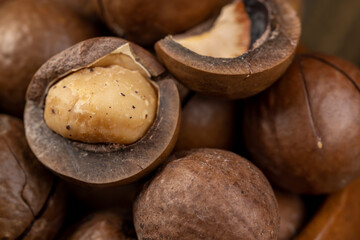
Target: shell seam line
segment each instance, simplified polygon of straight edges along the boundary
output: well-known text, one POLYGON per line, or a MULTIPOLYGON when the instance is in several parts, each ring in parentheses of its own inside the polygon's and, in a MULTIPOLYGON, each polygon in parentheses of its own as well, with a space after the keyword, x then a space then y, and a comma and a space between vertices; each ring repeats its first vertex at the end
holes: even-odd
POLYGON ((301 79, 301 80, 303 84, 305 92, 306 104, 310 119, 310 124, 317 142, 316 144, 318 149, 322 149, 323 147, 323 143, 319 133, 319 131, 316 125, 314 118, 312 105, 310 99, 309 92, 306 80, 306 78, 301 61, 301 57, 297 55, 296 60, 300 71, 301 79))

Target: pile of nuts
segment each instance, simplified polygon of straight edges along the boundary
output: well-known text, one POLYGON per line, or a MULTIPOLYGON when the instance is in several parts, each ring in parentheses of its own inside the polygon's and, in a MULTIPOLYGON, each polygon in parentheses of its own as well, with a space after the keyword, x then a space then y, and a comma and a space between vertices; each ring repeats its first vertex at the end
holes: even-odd
POLYGON ((360 70, 350 63, 337 57, 298 49, 301 32, 300 16, 302 1, 276 0, 160 0, 153 1, 97 0, 1 0, 0 5, 0 145, 0 239, 115 239, 165 239, 320 240, 360 239, 360 126, 360 70))

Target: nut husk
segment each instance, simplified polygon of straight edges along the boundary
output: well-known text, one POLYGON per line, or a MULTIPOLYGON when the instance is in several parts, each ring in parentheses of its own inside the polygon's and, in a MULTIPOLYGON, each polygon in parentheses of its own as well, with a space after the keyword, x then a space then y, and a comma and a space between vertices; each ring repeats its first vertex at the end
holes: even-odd
POLYGON ((15 0, 3 0, 0 6, 0 102, 0 111, 14 115, 19 117, 23 116, 26 89, 32 77, 36 71, 48 58, 68 47, 80 41, 97 35, 97 29, 73 12, 57 4, 47 1, 15 0))
POLYGON ((359 202, 360 196, 360 177, 342 190, 327 197, 327 198, 321 207, 304 229, 295 239, 298 240, 310 240, 314 239, 319 240, 325 240, 329 239, 334 240, 348 240, 359 239, 360 235, 360 231, 359 227, 360 223, 360 206, 359 202))
POLYGON ((110 1, 112 0, 99 0, 98 3, 99 14, 110 29, 119 36, 125 37, 125 38, 142 45, 150 45, 168 34, 173 34, 182 32, 204 21, 217 11, 227 0, 199 0, 195 1, 189 0, 174 0, 170 1, 164 0, 153 0, 151 1, 137 0, 128 1, 124 0, 110 1))
POLYGON ((339 58, 318 54, 311 55, 299 55, 289 69, 280 80, 267 91, 247 102, 244 117, 244 135, 245 143, 252 159, 272 182, 279 186, 292 192, 314 194, 328 193, 340 190, 360 175, 359 159, 360 155, 360 128, 359 124, 360 116, 360 70, 348 62, 339 58))
POLYGON ((0 115, 0 165, 0 187, 0 239, 53 239, 60 228, 64 218, 65 204, 65 195, 64 191, 54 178, 37 160, 26 143, 23 126, 21 121, 15 118, 5 115, 0 115))
MULTIPOLYGON (((155 48, 157 54, 159 58, 176 78, 186 86, 195 91, 207 94, 226 97, 226 98, 235 99, 245 98, 256 94, 264 90, 276 81, 286 70, 293 58, 295 50, 299 40, 301 30, 299 18, 296 13, 289 4, 279 0, 264 1, 258 0, 254 1, 248 0, 244 2, 248 14, 251 20, 251 43, 250 50, 240 56, 233 58, 216 58, 208 56, 200 55, 186 48, 173 39, 181 36, 169 36, 157 42, 155 48)), ((197 29, 190 30, 186 35, 198 34, 209 29, 208 22, 202 26, 198 26, 197 29)))
POLYGON ((235 118, 236 106, 235 102, 206 96, 199 94, 193 94, 186 102, 182 112, 182 118, 180 128, 179 137, 175 148, 177 151, 182 150, 188 150, 194 148, 215 148, 231 150, 234 144, 236 119, 235 118))
POLYGON ((178 92, 175 84, 171 78, 163 75, 164 69, 148 52, 136 45, 119 38, 103 37, 84 41, 68 49, 53 57, 41 67, 35 75, 28 89, 25 113, 25 123, 26 135, 30 146, 43 164, 60 176, 70 181, 95 186, 114 186, 136 181, 157 166, 169 155, 175 144, 178 132, 180 112, 180 102, 178 92), (49 129, 44 121, 43 114, 44 100, 48 88, 63 76, 79 69, 85 68, 101 58, 114 52, 121 47, 126 47, 134 61, 145 69, 158 87, 158 94, 159 102, 157 115, 153 124, 143 137, 138 141, 129 145, 106 143, 91 144, 73 141, 62 137, 49 129))
POLYGON ((177 155, 178 159, 170 162, 148 183, 140 194, 134 206, 134 223, 137 235, 139 239, 240 239, 260 239, 264 240, 277 238, 279 226, 279 216, 277 204, 272 188, 261 172, 252 164, 243 158, 233 153, 222 150, 210 149, 198 149, 177 155))

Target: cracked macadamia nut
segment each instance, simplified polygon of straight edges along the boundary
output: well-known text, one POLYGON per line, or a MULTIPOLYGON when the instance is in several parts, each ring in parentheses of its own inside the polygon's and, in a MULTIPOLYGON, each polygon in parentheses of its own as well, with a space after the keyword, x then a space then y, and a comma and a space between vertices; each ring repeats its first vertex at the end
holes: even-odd
POLYGON ((134 205, 134 224, 139 240, 152 239, 173 239, 192 240, 196 239, 231 240, 237 239, 256 240, 273 240, 277 239, 279 227, 279 215, 277 202, 270 184, 258 168, 245 159, 231 152, 213 149, 199 149, 182 153, 175 156, 179 158, 166 164, 150 182, 143 189, 134 205))
POLYGON ((262 94, 250 99, 246 103, 243 126, 245 143, 252 159, 271 181, 282 188, 295 193, 320 194, 334 192, 340 190, 360 175, 360 107, 360 71, 357 67, 346 61, 339 58, 322 54, 298 55, 291 66, 278 82, 262 94))
POLYGON ((288 3, 278 0, 254 0, 248 1, 235 0, 223 7, 219 15, 208 20, 181 34, 169 35, 155 44, 155 50, 159 58, 176 79, 191 90, 209 95, 219 96, 230 99, 240 99, 255 95, 272 85, 286 70, 291 63, 300 38, 301 26, 298 16, 288 3))
POLYGON ((85 68, 69 75, 51 87, 46 98, 46 103, 44 115, 46 123, 52 130, 67 138, 84 142, 106 142, 128 144, 135 142, 141 138, 152 124, 156 115, 157 107, 157 93, 147 77, 142 75, 137 71, 133 71, 117 65, 112 65, 107 67, 103 67, 85 68))
POLYGON ((179 94, 173 77, 167 74, 164 68, 149 52, 137 45, 120 38, 110 37, 100 37, 86 40, 75 45, 52 57, 35 74, 28 88, 24 120, 27 139, 31 148, 40 161, 50 169, 69 181, 80 182, 91 188, 99 185, 107 189, 135 182, 161 164, 171 152, 175 145, 178 135, 181 108, 179 94))

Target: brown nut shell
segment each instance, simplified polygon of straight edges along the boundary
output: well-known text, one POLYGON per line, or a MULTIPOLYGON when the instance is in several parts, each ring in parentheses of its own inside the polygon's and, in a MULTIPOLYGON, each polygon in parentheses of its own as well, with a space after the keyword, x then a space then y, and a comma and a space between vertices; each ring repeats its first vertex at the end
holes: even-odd
POLYGON ((178 92, 175 84, 171 78, 159 76, 164 72, 164 68, 146 51, 140 47, 119 38, 103 37, 84 41, 68 49, 53 57, 41 67, 35 75, 28 89, 27 100, 25 112, 25 123, 26 135, 30 146, 42 163, 57 174, 66 179, 91 185, 116 185, 135 181, 158 165, 169 155, 175 144, 177 137, 180 113, 180 102, 178 92), (77 142, 66 139, 55 133, 48 128, 43 117, 43 105, 47 90, 55 79, 75 69, 80 69, 85 67, 102 57, 109 54, 127 43, 133 58, 146 69, 153 79, 158 78, 155 83, 159 89, 159 101, 158 112, 154 122, 145 135, 138 141, 130 145, 110 144, 90 144, 77 142))
POLYGON ((360 154, 360 71, 357 67, 346 61, 338 58, 320 54, 299 55, 289 69, 279 81, 266 91, 247 102, 244 114, 244 139, 251 158, 273 183, 292 192, 315 194, 328 193, 340 190, 360 175, 360 166, 359 162, 360 154))
POLYGON ((295 50, 299 40, 301 30, 299 18, 297 17, 296 13, 288 4, 278 0, 264 1, 259 0, 255 1, 244 1, 249 15, 252 20, 252 41, 253 45, 257 41, 260 36, 262 44, 256 44, 246 53, 238 57, 232 58, 217 58, 200 55, 184 47, 178 43, 170 36, 158 41, 155 46, 156 53, 160 59, 174 76, 187 87, 195 91, 217 96, 221 96, 232 99, 236 99, 245 98, 256 94, 264 90, 277 80, 286 70, 293 58, 295 50))
POLYGON ((264 240, 277 239, 279 227, 279 216, 277 203, 272 188, 262 173, 255 166, 245 159, 233 153, 222 150, 210 149, 198 149, 178 155, 179 159, 170 162, 148 183, 140 194, 134 206, 134 224, 139 239, 181 239, 185 240, 196 239, 242 239, 251 240, 260 239, 264 240))
MULTIPOLYGON (((53 238, 61 226, 62 219, 64 215, 64 201, 54 200, 54 191, 57 185, 53 177, 37 160, 28 146, 25 137, 23 126, 20 120, 6 115, 0 115, 0 187, 0 239, 13 239, 21 237, 25 239, 38 239, 39 235, 49 236, 49 239, 53 238), (55 219, 46 219, 50 212, 54 210, 50 205, 56 201, 56 214, 59 221, 55 219)), ((63 197, 66 195, 61 191, 63 197)))
POLYGON ((0 111, 15 115, 19 117, 23 117, 25 102, 25 95, 27 87, 37 69, 47 60, 55 54, 82 40, 98 35, 97 29, 73 12, 57 4, 47 1, 17 0, 6 0, 1 2, 0 9, 0 107, 0 111))
POLYGON ((99 12, 104 21, 110 29, 118 35, 142 45, 150 45, 168 34, 173 34, 182 32, 202 22, 208 18, 220 8, 227 0, 199 0, 195 1, 191 0, 154 0, 150 1, 138 0, 119 0, 115 1, 109 0, 99 0, 98 3, 99 12))
POLYGON ((119 214, 115 211, 103 211, 101 212, 96 212, 89 216, 84 219, 76 228, 72 233, 65 236, 61 239, 74 240, 136 240, 136 235, 131 222, 127 221, 119 214))
POLYGON ((50 1, 55 2, 58 4, 62 4, 68 8, 75 12, 79 15, 86 18, 86 19, 94 21, 97 20, 97 11, 96 13, 97 0, 75 0, 77 1, 69 0, 47 0, 50 1))
POLYGON ((360 231, 359 227, 360 223, 360 206, 359 202, 360 196, 360 177, 342 190, 327 197, 323 205, 313 218, 295 240, 329 240, 327 239, 336 240, 352 240, 360 238, 360 231))
POLYGON ((278 203, 280 216, 280 229, 279 233, 278 240, 291 240, 300 229, 305 219, 306 210, 305 205, 303 201, 300 196, 290 193, 284 192, 279 190, 275 190, 274 192, 278 203))
POLYGON ((235 120, 236 105, 234 101, 227 100, 206 96, 199 94, 195 94, 188 99, 183 108, 179 136, 175 149, 178 151, 183 150, 187 150, 195 148, 215 148, 231 150, 234 144, 236 119, 235 120))
POLYGON ((54 239, 59 232, 61 228, 65 218, 66 208, 66 194, 64 186, 56 180, 53 185, 50 193, 46 202, 38 215, 31 225, 27 229, 19 239, 30 240, 45 240, 54 239))

